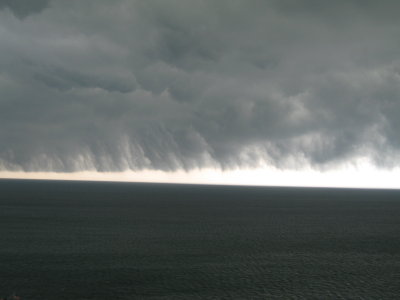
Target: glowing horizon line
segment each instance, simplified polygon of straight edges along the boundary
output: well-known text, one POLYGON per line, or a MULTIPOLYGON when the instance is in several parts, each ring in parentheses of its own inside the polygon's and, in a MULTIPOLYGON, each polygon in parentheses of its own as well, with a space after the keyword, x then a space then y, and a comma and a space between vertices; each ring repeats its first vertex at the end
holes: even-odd
POLYGON ((291 170, 282 170, 275 168, 247 169, 222 171, 218 169, 199 169, 188 171, 179 170, 175 171, 145 170, 136 171, 108 172, 87 171, 73 172, 69 173, 65 172, 34 172, 12 171, 0 171, 0 179, 28 179, 51 180, 99 181, 118 182, 153 183, 190 184, 225 185, 254 186, 287 187, 342 188, 393 189, 400 189, 400 183, 398 179, 400 175, 400 169, 385 170, 379 169, 370 165, 362 165, 332 170, 322 171, 313 169, 291 170))

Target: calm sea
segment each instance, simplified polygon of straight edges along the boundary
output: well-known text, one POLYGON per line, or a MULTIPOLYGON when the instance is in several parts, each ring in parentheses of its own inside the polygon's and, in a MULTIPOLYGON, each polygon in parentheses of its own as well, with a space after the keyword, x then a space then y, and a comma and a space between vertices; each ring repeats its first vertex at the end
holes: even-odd
POLYGON ((50 299, 304 299, 400 299, 400 191, 375 190, 276 188, 148 184, 5 180, 0 180, 0 298, 15 293, 23 300, 50 299))

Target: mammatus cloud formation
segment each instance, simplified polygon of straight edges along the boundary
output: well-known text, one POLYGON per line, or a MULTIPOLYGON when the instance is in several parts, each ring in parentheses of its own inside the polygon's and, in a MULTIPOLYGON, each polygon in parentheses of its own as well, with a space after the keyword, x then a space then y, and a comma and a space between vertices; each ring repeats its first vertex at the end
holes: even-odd
POLYGON ((397 14, 400 9, 400 1, 340 0, 336 1, 304 0, 299 1, 283 0, 68 0, 0 0, 0 170, 69 171, 87 170, 110 171, 147 169, 170 170, 215 167, 221 168, 254 167, 265 164, 288 168, 310 165, 317 168, 331 166, 362 156, 368 157, 380 166, 398 166, 400 162, 400 21, 397 14))

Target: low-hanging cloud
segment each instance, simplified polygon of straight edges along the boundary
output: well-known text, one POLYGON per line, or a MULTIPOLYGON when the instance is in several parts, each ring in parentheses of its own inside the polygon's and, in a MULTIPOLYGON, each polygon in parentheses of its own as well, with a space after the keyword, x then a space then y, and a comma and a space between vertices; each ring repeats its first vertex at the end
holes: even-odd
POLYGON ((252 167, 268 164, 284 168, 311 165, 315 167, 334 166, 361 156, 368 157, 380 166, 399 166, 400 134, 400 22, 396 14, 400 8, 399 1, 360 1, 220 0, 120 0, 112 1, 98 0, 4 1, 0 2, 0 170, 65 171, 90 170, 107 171, 147 169, 170 170, 215 167, 223 168, 252 167))
POLYGON ((0 9, 4 9, 4 8, 8 9, 17 17, 22 19, 34 13, 39 13, 44 9, 46 8, 50 0, 33 0, 35 1, 29 0, 0 0, 0 9))

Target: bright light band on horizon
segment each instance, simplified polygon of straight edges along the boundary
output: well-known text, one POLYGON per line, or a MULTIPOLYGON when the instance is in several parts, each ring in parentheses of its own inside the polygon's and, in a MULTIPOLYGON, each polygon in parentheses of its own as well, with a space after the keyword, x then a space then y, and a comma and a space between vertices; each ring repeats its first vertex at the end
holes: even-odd
POLYGON ((349 166, 338 169, 325 171, 320 171, 311 169, 293 170, 282 170, 275 168, 243 169, 237 170, 223 171, 216 169, 200 169, 189 171, 184 171, 180 170, 168 172, 164 171, 150 170, 115 172, 104 172, 86 171, 70 173, 42 172, 18 172, 0 171, 0 178, 19 179, 40 179, 63 180, 102 181, 131 182, 168 183, 197 184, 245 185, 254 186, 282 186, 305 187, 334 187, 357 188, 383 188, 400 189, 400 169, 398 168, 389 170, 379 169, 369 164, 364 164, 356 166, 349 166))

